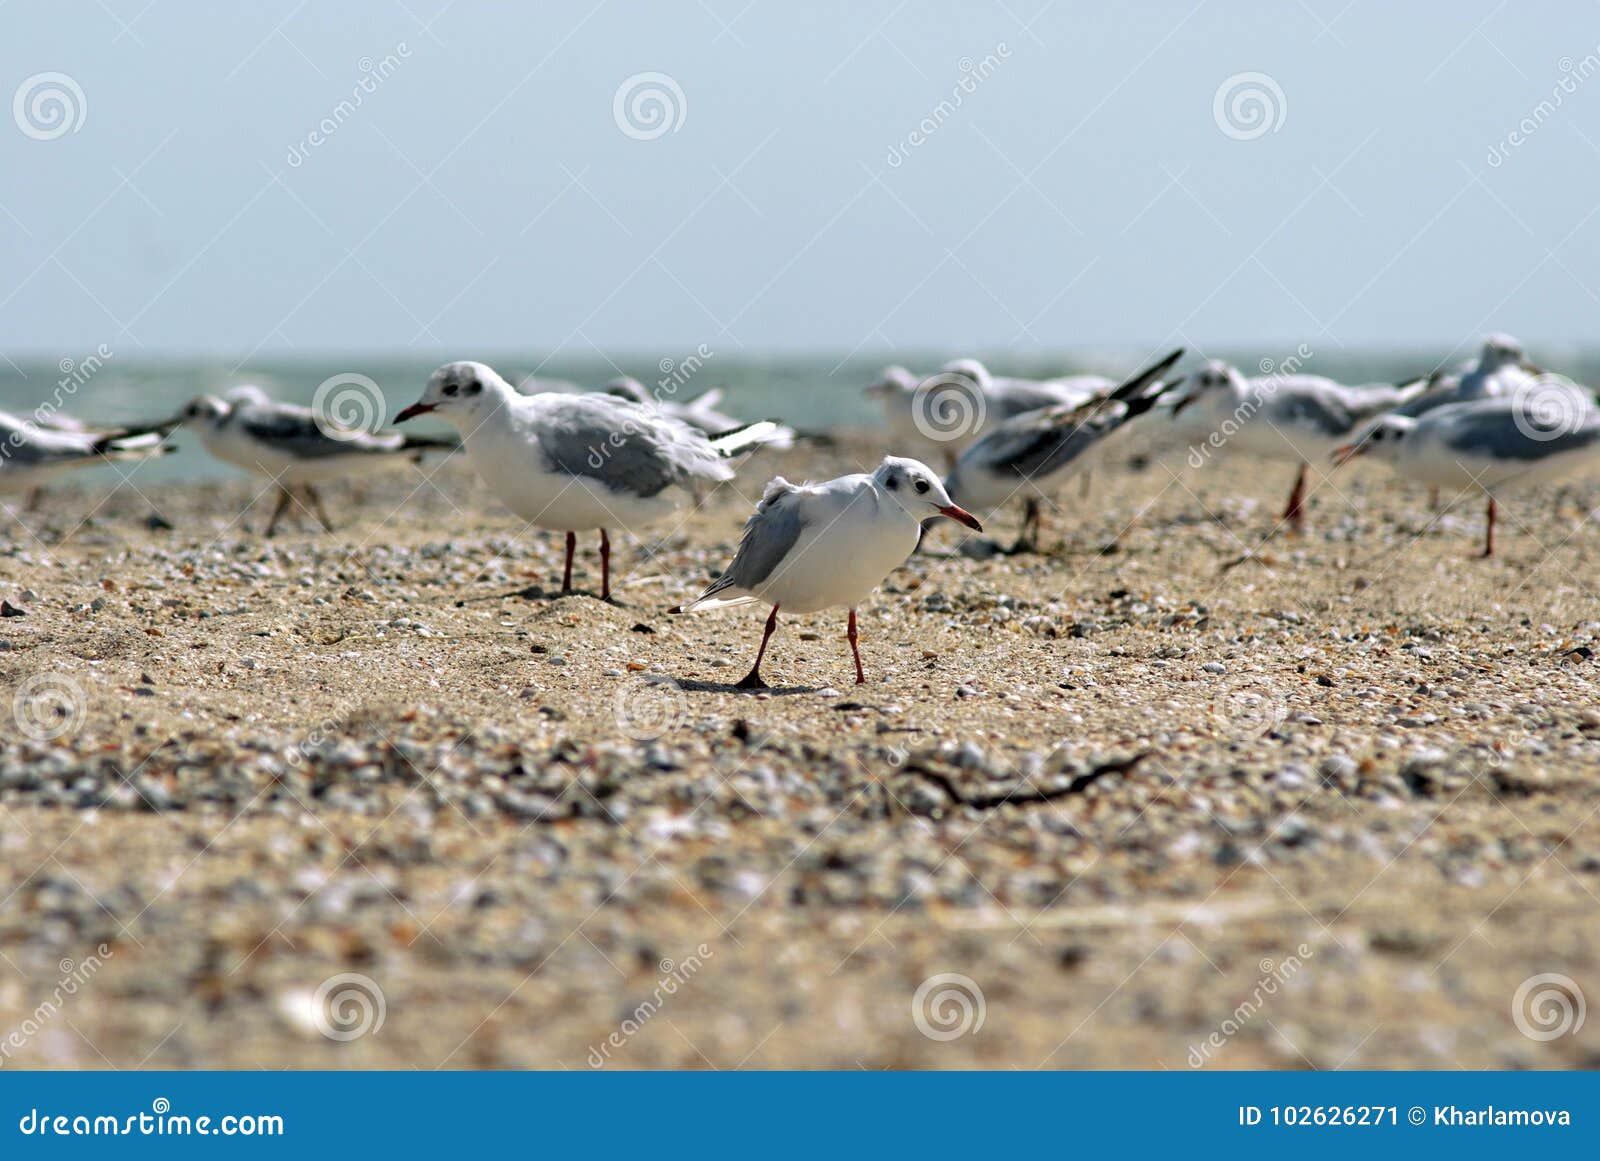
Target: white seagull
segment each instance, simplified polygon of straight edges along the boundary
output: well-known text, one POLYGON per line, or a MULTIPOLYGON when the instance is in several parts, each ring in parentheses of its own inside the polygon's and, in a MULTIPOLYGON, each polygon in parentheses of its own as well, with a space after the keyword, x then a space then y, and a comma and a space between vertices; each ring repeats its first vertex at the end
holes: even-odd
POLYGON ((776 437, 783 429, 766 420, 714 437, 660 411, 604 394, 518 394, 499 374, 482 363, 462 361, 444 365, 431 374, 420 400, 395 416, 396 424, 430 412, 460 431, 467 455, 486 485, 517 515, 536 526, 566 533, 562 594, 573 592, 571 578, 577 531, 599 530, 603 600, 610 600, 610 527, 638 530, 679 510, 685 493, 699 483, 717 483, 734 477, 727 459, 776 437))
POLYGON ((1179 381, 1163 382, 1162 378, 1184 354, 1181 348, 1131 378, 1104 397, 1097 395, 1079 405, 1063 404, 1026 412, 994 427, 961 454, 943 484, 954 501, 970 509, 988 514, 1015 497, 1025 504, 1022 528, 1010 552, 1034 551, 1042 522, 1042 505, 1053 500, 1064 482, 1102 452, 1108 438, 1130 421, 1150 410, 1179 381))
POLYGON ((224 396, 201 395, 186 405, 174 422, 194 432, 210 455, 240 469, 270 478, 277 485, 278 501, 264 532, 270 538, 297 492, 305 497, 325 531, 333 530, 314 485, 405 459, 415 460, 429 450, 449 451, 460 445, 454 440, 436 437, 411 437, 398 432, 372 433, 339 425, 306 407, 275 401, 257 386, 244 385, 230 389, 224 396))
POLYGON ((858 646, 856 607, 917 548, 923 520, 942 515, 981 532, 980 521, 953 503, 933 471, 919 461, 890 456, 871 474, 852 474, 822 483, 793 484, 780 477, 772 479, 747 524, 733 560, 724 573, 693 601, 671 612, 690 612, 740 606, 760 600, 772 605, 753 668, 738 684, 738 689, 767 689, 759 670, 767 645, 776 628, 779 609, 803 614, 839 606, 849 606, 847 633, 854 657, 857 685, 866 682, 858 646))
POLYGON ((162 441, 172 425, 166 424, 147 427, 91 430, 75 420, 52 414, 35 417, 21 417, 0 411, 0 494, 28 494, 25 511, 35 510, 42 496, 42 489, 60 475, 77 468, 115 462, 129 462, 152 458, 172 451, 162 441))
POLYGON ((1369 425, 1357 440, 1334 451, 1336 465, 1367 454, 1390 465, 1398 474, 1432 487, 1481 492, 1487 499, 1484 557, 1493 556, 1497 497, 1509 489, 1561 477, 1594 460, 1600 449, 1600 411, 1586 390, 1546 379, 1534 388, 1500 396, 1441 406, 1419 417, 1386 414, 1369 425))
POLYGON ((1357 430, 1377 416, 1408 401, 1424 389, 1420 383, 1399 387, 1384 385, 1345 386, 1323 376, 1304 374, 1276 374, 1247 379, 1236 367, 1216 359, 1192 376, 1193 386, 1175 406, 1172 415, 1189 432, 1204 430, 1203 442, 1259 458, 1296 464, 1297 474, 1282 517, 1298 532, 1304 527, 1303 502, 1309 464, 1324 464, 1335 449, 1350 442, 1357 430))

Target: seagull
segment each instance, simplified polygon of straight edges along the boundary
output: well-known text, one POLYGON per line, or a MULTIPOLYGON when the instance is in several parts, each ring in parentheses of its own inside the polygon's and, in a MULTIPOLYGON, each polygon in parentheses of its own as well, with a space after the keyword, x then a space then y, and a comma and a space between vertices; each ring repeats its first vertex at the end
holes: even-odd
POLYGON ((1163 382, 1162 378, 1185 353, 1179 348, 1114 389, 1108 396, 1096 395, 1078 405, 1062 404, 1025 412, 994 427, 961 454, 943 483, 950 497, 967 507, 987 514, 1019 495, 1024 503, 1023 526, 1012 553, 1034 550, 1042 518, 1042 504, 1051 501, 1062 483, 1094 458, 1087 453, 1102 451, 1106 440, 1131 420, 1152 409, 1179 381, 1163 382))
POLYGON ((1304 528, 1303 502, 1308 465, 1325 462, 1334 449, 1349 442, 1356 431, 1373 418, 1408 401, 1423 389, 1419 383, 1399 387, 1383 384, 1350 387, 1321 376, 1302 374, 1276 374, 1247 379, 1235 366, 1214 359, 1192 377, 1195 385, 1174 407, 1173 414, 1190 432, 1203 425, 1207 433, 1201 440, 1217 450, 1226 447, 1263 459, 1296 463, 1297 475, 1281 519, 1289 521, 1296 533, 1304 528))
POLYGON ((129 462, 152 458, 172 451, 162 441, 172 425, 96 430, 89 429, 78 421, 50 412, 26 418, 0 411, 0 493, 29 495, 24 510, 33 511, 41 501, 43 488, 57 476, 75 468, 111 462, 129 462))
POLYGON ((724 573, 693 601, 671 612, 695 612, 762 602, 772 604, 755 662, 737 688, 765 689, 759 668, 782 608, 797 614, 848 605, 847 635, 854 658, 857 685, 866 682, 858 646, 856 607, 917 548, 923 521, 941 515, 981 532, 981 522, 953 502, 932 470, 916 460, 889 456, 870 474, 852 474, 822 483, 792 484, 781 476, 772 479, 747 524, 733 560, 724 573))
POLYGON ((599 529, 603 600, 610 601, 610 526, 633 530, 673 514, 694 485, 733 479, 734 470, 725 460, 776 437, 784 429, 765 420, 713 437, 661 411, 607 395, 547 393, 523 397, 486 364, 464 361, 445 364, 431 374, 420 400, 396 415, 396 424, 430 412, 460 430, 467 455, 488 487, 518 516, 537 526, 567 533, 562 595, 573 592, 571 578, 577 531, 599 529))
MULTIPOLYGON (((620 376, 603 385, 602 392, 646 406, 653 407, 710 435, 721 435, 745 426, 744 422, 716 409, 724 394, 721 387, 713 387, 686 401, 679 402, 670 397, 674 392, 666 387, 654 394, 640 381, 629 376, 620 376)), ((780 427, 764 444, 769 447, 781 450, 792 446, 795 433, 790 428, 780 427)))
POLYGON ((1358 438, 1334 451, 1336 466, 1365 454, 1388 463, 1398 474, 1430 486, 1483 492, 1487 500, 1484 557, 1493 557, 1497 497, 1509 488, 1541 482, 1572 472, 1600 452, 1600 411, 1586 390, 1546 378, 1537 387, 1499 396, 1441 406, 1419 417, 1386 414, 1371 423, 1358 438))
POLYGON ((221 396, 201 395, 187 404, 174 422, 194 431, 210 455, 236 467, 270 478, 277 487, 278 501, 264 532, 270 538, 298 491, 308 502, 325 531, 333 528, 313 485, 395 462, 401 458, 415 460, 428 450, 450 451, 459 446, 458 441, 437 437, 413 437, 398 433, 371 433, 337 424, 309 408, 273 400, 257 386, 240 385, 221 396))

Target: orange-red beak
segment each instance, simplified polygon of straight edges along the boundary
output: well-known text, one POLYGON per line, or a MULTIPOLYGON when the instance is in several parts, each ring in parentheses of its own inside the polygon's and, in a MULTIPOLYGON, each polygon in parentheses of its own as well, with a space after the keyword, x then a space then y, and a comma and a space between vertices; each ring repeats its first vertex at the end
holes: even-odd
POLYGON ((419 402, 406 407, 396 415, 393 422, 401 423, 418 416, 435 410, 437 405, 419 402))
POLYGON ((982 525, 974 516, 958 506, 953 504, 939 509, 941 514, 978 532, 982 532, 982 525))
POLYGON ((1333 450, 1332 456, 1335 467, 1341 466, 1364 452, 1364 444, 1352 444, 1342 445, 1333 450))

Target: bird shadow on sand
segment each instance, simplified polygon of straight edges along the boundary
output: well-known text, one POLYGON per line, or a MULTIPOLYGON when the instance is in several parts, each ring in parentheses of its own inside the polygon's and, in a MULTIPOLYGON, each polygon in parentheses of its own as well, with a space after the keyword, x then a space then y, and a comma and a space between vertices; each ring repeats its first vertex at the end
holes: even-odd
POLYGON ((628 608, 626 604, 614 597, 604 598, 597 592, 585 589, 576 589, 566 592, 545 589, 537 585, 530 585, 523 588, 459 599, 458 608, 467 604, 519 599, 529 601, 555 601, 567 598, 584 598, 619 608, 628 608))
POLYGON ((687 692, 722 693, 749 695, 764 693, 774 696, 787 696, 820 693, 829 686, 772 686, 754 689, 745 688, 733 683, 713 682, 688 679, 681 679, 676 683, 680 689, 687 692))

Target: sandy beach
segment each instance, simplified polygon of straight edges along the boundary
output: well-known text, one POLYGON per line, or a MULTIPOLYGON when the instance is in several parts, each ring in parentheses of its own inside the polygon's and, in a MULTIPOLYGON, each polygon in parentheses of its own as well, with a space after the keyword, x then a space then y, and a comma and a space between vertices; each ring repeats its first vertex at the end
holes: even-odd
MULTIPOLYGON (((1359 464, 1313 491, 1307 535, 1269 537, 1288 474, 1232 461, 1183 478, 1160 466, 1099 473, 1088 501, 1071 485, 1051 521, 1049 555, 975 557, 942 528, 860 613, 867 685, 854 686, 842 614, 787 619, 766 660, 769 695, 733 691, 759 640, 759 612, 668 616, 727 562, 752 499, 772 473, 818 477, 870 461, 874 438, 762 455, 695 514, 617 552, 617 605, 512 594, 559 580, 559 538, 521 528, 460 463, 401 471, 329 495, 339 531, 255 536, 268 510, 249 480, 53 492, 43 517, 0 527, 0 595, 24 614, 0 620, 0 687, 8 716, 0 750, 0 1068, 95 1068, 1075 1068, 1600 1067, 1600 1019, 1549 1038, 1537 1000, 1553 973, 1600 997, 1600 608, 1593 579, 1600 483, 1537 492, 1505 511, 1498 558, 1477 561, 1482 505, 1465 499, 1442 517, 1379 466, 1359 464), (152 502, 175 527, 148 527, 152 502)), ((598 587, 594 543, 584 540, 580 583, 598 587)), ((1016 513, 991 528, 1008 543, 1016 513)))

